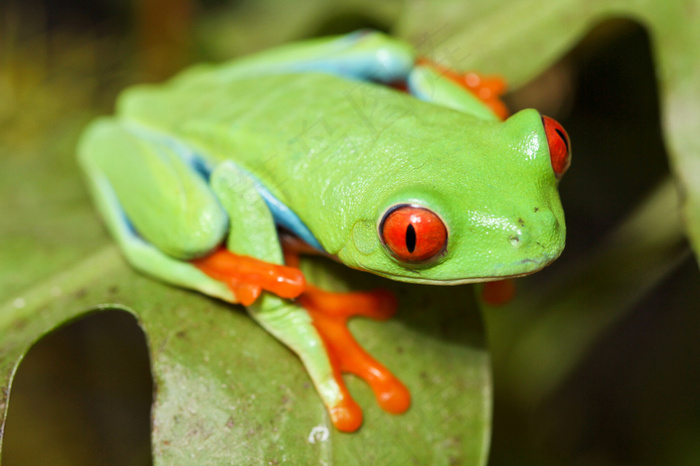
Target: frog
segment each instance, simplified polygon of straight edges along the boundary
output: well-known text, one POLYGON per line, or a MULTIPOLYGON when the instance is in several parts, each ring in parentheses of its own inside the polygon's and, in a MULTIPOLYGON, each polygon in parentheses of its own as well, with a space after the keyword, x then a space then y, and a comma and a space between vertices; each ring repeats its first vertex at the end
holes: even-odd
POLYGON ((299 255, 316 253, 348 267, 405 283, 447 285, 486 283, 528 275, 549 265, 562 253, 567 233, 557 183, 570 164, 570 141, 563 126, 533 109, 522 110, 506 117, 495 82, 477 75, 461 74, 419 56, 411 44, 378 31, 368 30, 292 43, 220 64, 198 64, 161 84, 141 84, 121 92, 114 113, 89 123, 78 144, 78 158, 96 206, 128 263, 144 274, 245 308, 250 317, 297 355, 319 394, 333 424, 341 432, 355 432, 362 425, 362 409, 348 391, 343 373, 355 374, 368 383, 380 407, 393 415, 405 412, 411 405, 410 389, 388 369, 362 348, 347 327, 347 319, 358 315, 385 321, 397 312, 398 298, 384 290, 329 292, 310 284, 299 267, 299 255), (467 85, 476 75, 482 84, 467 85))

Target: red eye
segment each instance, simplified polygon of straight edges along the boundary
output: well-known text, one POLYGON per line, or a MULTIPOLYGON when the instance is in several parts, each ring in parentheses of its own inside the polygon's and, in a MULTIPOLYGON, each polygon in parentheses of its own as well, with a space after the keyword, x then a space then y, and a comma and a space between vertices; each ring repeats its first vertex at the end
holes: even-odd
POLYGON ((380 234, 383 243, 397 259, 407 262, 421 262, 431 259, 443 251, 447 241, 447 230, 441 219, 434 213, 426 208, 410 205, 399 205, 388 211, 385 215, 380 225, 380 234))
POLYGON ((552 166, 555 173, 556 178, 560 179, 569 167, 571 160, 571 149, 569 137, 563 127, 555 120, 546 116, 542 116, 542 120, 548 142, 552 166))

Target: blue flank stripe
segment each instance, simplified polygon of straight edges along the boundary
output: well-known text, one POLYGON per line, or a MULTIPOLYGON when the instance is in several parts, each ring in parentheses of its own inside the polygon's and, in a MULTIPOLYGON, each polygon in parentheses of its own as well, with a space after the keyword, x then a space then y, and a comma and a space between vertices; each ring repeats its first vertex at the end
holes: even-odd
MULTIPOLYGON (((284 228, 298 237, 309 245, 321 252, 326 252, 322 246, 307 226, 302 221, 291 209, 272 194, 262 182, 253 175, 236 164, 236 167, 252 179, 258 192, 264 200, 271 212, 276 225, 284 228)), ((202 156, 194 152, 190 148, 178 141, 164 135, 159 141, 172 149, 188 164, 207 181, 210 179, 213 168, 202 156)))
POLYGON ((324 249, 309 229, 292 210, 273 195, 261 182, 251 175, 249 175, 254 181, 257 190, 268 206, 272 214, 276 224, 288 230, 305 242, 319 251, 325 253, 324 249))

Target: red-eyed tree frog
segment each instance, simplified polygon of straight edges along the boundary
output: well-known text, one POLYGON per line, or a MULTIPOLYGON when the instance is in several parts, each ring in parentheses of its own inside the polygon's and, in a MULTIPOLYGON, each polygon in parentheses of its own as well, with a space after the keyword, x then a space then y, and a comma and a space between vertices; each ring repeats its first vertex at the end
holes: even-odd
POLYGON ((324 254, 353 268, 404 282, 444 285, 484 282, 533 273, 557 259, 565 244, 565 223, 556 184, 571 160, 568 136, 558 122, 527 109, 501 121, 499 100, 484 101, 456 81, 456 74, 416 57, 410 45, 377 32, 362 31, 347 35, 296 43, 221 65, 194 67, 162 85, 142 85, 126 90, 118 100, 116 116, 98 119, 88 127, 79 144, 79 159, 100 212, 127 259, 136 269, 164 281, 244 306, 255 320, 300 357, 335 425, 341 431, 355 431, 362 423, 362 412, 345 387, 340 372, 351 372, 368 381, 383 409, 398 414, 410 407, 409 389, 357 345, 344 323, 352 314, 387 319, 396 309, 396 300, 385 292, 329 293, 309 285, 296 265, 299 251, 324 254))

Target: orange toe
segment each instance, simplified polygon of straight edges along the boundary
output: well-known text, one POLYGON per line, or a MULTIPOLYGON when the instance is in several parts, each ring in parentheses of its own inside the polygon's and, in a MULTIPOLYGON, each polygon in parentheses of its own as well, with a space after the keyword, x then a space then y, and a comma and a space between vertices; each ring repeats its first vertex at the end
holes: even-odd
POLYGON ((361 426, 363 419, 363 415, 360 407, 351 397, 341 403, 329 409, 329 413, 334 426, 339 430, 343 432, 354 432, 361 426))
POLYGON ((515 298, 516 290, 514 279, 505 279, 503 280, 488 282, 484 283, 481 293, 482 298, 485 303, 492 306, 498 306, 506 304, 515 298))
MULTIPOLYGON (((378 290, 370 292, 348 293, 332 293, 310 286, 299 298, 300 303, 306 308, 323 340, 336 374, 336 380, 345 396, 347 390, 340 375, 342 373, 352 373, 363 379, 371 388, 380 407, 388 412, 396 414, 403 413, 409 408, 411 401, 410 393, 406 386, 385 367, 364 350, 355 339, 347 327, 347 319, 359 315, 380 319, 385 319, 396 313, 397 301, 393 294, 386 290, 378 290)), ((352 401, 348 394, 348 400, 352 401)))
POLYGON ((294 298, 300 295, 306 288, 306 282, 303 274, 298 268, 268 263, 252 257, 234 254, 223 247, 208 256, 194 260, 192 264, 208 275, 215 279, 225 282, 233 292, 239 302, 245 305, 253 304, 263 289, 271 292, 283 298, 294 298))
POLYGON ((252 284, 246 284, 238 283, 235 281, 230 281, 227 283, 229 287, 242 305, 246 306, 250 305, 255 302, 255 301, 260 294, 262 290, 260 286, 252 284))
POLYGON ((379 383, 375 384, 375 396, 379 404, 384 411, 394 414, 401 414, 409 409, 411 402, 411 396, 409 391, 402 382, 392 376, 391 379, 387 380, 383 383, 379 383))

